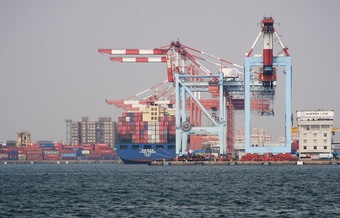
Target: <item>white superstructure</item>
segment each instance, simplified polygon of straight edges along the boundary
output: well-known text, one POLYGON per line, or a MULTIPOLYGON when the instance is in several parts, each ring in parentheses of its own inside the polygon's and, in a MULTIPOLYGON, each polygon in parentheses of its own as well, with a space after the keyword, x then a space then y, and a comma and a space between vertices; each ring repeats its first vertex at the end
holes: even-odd
POLYGON ((300 110, 296 112, 299 135, 299 152, 300 158, 306 154, 310 154, 311 159, 318 159, 326 155, 331 154, 331 147, 332 131, 334 114, 333 110, 300 110))

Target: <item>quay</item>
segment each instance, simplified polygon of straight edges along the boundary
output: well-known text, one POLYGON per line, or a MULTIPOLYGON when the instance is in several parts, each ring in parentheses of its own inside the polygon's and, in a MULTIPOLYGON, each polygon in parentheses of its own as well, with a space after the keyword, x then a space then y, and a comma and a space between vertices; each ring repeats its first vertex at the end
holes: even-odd
POLYGON ((340 160, 305 160, 301 161, 163 161, 165 162, 155 161, 148 164, 151 166, 160 166, 164 165, 169 166, 167 165, 175 166, 179 166, 200 165, 336 165, 340 164, 340 160))
POLYGON ((20 161, 14 160, 16 161, 8 160, 2 160, 1 159, 0 164, 123 164, 122 161, 118 160, 26 160, 20 161))
MULTIPOLYGON (((147 165, 154 166, 180 166, 201 165, 210 165, 208 166, 217 165, 340 165, 340 160, 301 160, 297 161, 153 161, 147 165)), ((123 164, 123 162, 119 160, 34 160, 36 161, 30 160, 16 161, 10 160, 1 160, 0 165, 3 164, 123 164)))

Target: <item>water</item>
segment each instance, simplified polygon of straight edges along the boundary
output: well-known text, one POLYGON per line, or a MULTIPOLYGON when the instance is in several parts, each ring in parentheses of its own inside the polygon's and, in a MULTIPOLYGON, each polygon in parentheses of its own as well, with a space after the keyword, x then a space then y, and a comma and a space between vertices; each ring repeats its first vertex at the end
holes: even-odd
POLYGON ((264 166, 252 165, 243 166, 239 165, 231 166, 160 166, 109 164, 62 164, 58 165, 46 164, 24 165, 12 164, 10 165, 0 165, 0 217, 130 217, 340 217, 339 166, 334 165, 320 166, 264 166))

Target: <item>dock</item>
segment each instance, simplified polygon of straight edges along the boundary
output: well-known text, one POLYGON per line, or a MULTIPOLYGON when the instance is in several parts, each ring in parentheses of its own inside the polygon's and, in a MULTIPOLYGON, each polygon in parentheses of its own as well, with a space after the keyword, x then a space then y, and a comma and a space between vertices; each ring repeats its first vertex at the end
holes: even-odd
POLYGON ((33 160, 25 160, 21 161, 3 160, 1 162, 0 160, 0 164, 123 164, 122 161, 118 160, 33 160))
POLYGON ((163 161, 165 162, 156 161, 152 162, 148 165, 153 166, 160 166, 164 165, 169 166, 169 165, 174 166, 179 166, 200 165, 340 165, 340 160, 305 160, 301 161, 163 161))

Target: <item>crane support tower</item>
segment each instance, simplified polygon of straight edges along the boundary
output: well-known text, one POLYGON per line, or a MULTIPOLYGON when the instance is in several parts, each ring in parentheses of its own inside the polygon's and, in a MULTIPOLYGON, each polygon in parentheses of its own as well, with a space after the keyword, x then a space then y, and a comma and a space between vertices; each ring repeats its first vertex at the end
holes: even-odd
MULTIPOLYGON (((245 58, 244 71, 244 82, 245 98, 244 96, 245 106, 244 112, 245 118, 245 147, 246 153, 290 153, 291 149, 291 141, 290 143, 291 135, 291 106, 292 84, 292 71, 291 58, 288 52, 288 48, 285 47, 273 26, 275 20, 271 17, 264 17, 261 23, 261 30, 253 45, 245 58), (255 147, 251 145, 250 138, 251 123, 250 116, 250 104, 251 96, 254 92, 251 87, 253 75, 251 75, 252 67, 260 67, 259 81, 262 83, 263 87, 257 94, 271 98, 275 95, 276 79, 276 67, 282 66, 286 68, 284 72, 285 76, 285 134, 286 140, 285 144, 274 147, 267 146, 255 147), (251 56, 254 47, 262 34, 263 34, 263 53, 261 56, 257 55, 251 56), (284 51, 275 56, 273 54, 273 37, 274 33, 283 50, 284 51)), ((262 111, 262 115, 274 115, 274 111, 272 110, 262 111)))
POLYGON ((29 147, 27 146, 31 145, 31 136, 30 138, 31 134, 27 131, 22 131, 18 133, 17 134, 17 141, 16 146, 19 147, 29 147))

